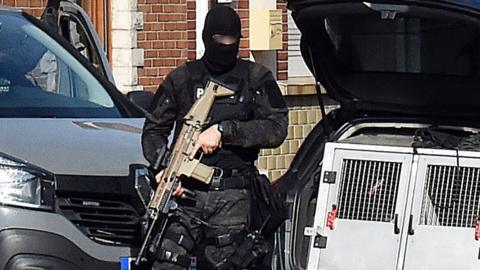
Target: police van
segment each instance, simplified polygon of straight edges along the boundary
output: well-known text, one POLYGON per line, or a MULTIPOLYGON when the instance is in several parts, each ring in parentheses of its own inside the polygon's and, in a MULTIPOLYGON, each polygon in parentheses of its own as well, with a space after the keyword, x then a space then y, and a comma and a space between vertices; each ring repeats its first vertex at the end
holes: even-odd
POLYGON ((0 5, 0 269, 10 270, 27 269, 57 269, 68 270, 89 269, 129 269, 129 259, 137 254, 146 225, 143 218, 150 192, 140 140, 143 122, 143 111, 115 88, 109 66, 97 36, 85 12, 72 1, 49 1, 44 22, 18 10, 0 5))
POLYGON ((345 270, 422 270, 480 269, 480 2, 466 0, 362 1, 305 0, 288 0, 288 6, 301 33, 301 49, 303 58, 318 82, 325 88, 327 95, 319 94, 324 116, 302 145, 287 173, 275 184, 284 192, 292 215, 277 235, 276 269, 345 270), (323 107, 333 99, 341 106, 327 114, 323 107))

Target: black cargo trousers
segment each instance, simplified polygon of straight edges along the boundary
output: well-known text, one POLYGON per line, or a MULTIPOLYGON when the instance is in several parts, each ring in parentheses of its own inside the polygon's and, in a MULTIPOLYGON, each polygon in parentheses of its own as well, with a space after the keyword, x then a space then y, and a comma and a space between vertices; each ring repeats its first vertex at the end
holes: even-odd
POLYGON ((155 261, 153 265, 152 269, 156 270, 167 269, 188 269, 193 250, 196 246, 201 245, 205 247, 203 255, 209 265, 209 269, 216 269, 221 262, 235 251, 237 242, 242 240, 243 237, 238 237, 247 233, 249 223, 250 205, 250 195, 248 189, 228 189, 224 190, 211 190, 205 191, 195 190, 196 195, 195 202, 184 199, 177 199, 178 207, 167 226, 164 238, 161 245, 153 256, 155 261))

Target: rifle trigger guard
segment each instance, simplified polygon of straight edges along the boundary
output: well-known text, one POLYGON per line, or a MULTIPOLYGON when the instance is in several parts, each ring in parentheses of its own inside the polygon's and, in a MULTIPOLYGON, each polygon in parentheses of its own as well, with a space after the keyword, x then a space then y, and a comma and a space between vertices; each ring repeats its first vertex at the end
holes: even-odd
MULTIPOLYGON (((204 153, 202 152, 201 151, 200 156, 198 160, 200 161, 203 157, 204 153)), ((190 158, 190 154, 188 157, 188 159, 191 161, 195 160, 195 158, 190 158)))

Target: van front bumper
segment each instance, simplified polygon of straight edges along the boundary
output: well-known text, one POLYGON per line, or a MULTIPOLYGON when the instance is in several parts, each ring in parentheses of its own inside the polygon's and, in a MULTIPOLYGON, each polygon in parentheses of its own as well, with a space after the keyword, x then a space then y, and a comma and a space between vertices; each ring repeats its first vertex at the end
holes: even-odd
POLYGON ((131 248, 98 244, 87 237, 71 222, 59 214, 47 212, 4 206, 0 206, 0 269, 9 270, 31 269, 92 270, 100 269, 105 270, 121 269, 120 261, 122 257, 132 257, 132 252, 131 248))

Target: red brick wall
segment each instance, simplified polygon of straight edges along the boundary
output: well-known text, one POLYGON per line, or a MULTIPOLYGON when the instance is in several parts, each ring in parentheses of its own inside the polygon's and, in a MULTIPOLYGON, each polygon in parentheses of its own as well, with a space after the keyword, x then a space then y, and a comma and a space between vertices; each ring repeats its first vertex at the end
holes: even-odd
POLYGON ((283 0, 281 1, 277 1, 277 9, 282 9, 282 33, 283 31, 282 40, 283 46, 282 50, 277 50, 277 80, 288 80, 288 20, 287 16, 288 16, 286 4, 283 0))
POLYGON ((196 58, 196 1, 194 0, 187 0, 187 50, 188 50, 187 54, 188 60, 195 60, 196 58))
POLYGON ((0 0, 0 4, 2 4, 6 6, 9 6, 19 8, 28 13, 34 16, 39 17, 40 17, 47 2, 47 0, 0 0))
POLYGON ((250 55, 249 44, 249 1, 247 0, 237 0, 232 2, 231 7, 236 10, 239 15, 241 20, 242 30, 242 36, 243 36, 240 43, 240 50, 239 55, 241 58, 248 59, 250 55))
MULTIPOLYGON (((155 91, 160 83, 162 83, 165 77, 171 70, 187 61, 196 59, 196 1, 207 1, 205 0, 138 0, 138 10, 144 13, 144 30, 139 32, 137 37, 138 47, 144 49, 144 67, 138 69, 139 84, 149 91, 155 91)), ((242 25, 242 33, 243 37, 240 46, 240 57, 245 58, 249 58, 249 42, 248 38, 249 34, 248 28, 249 24, 248 0, 236 0, 230 5, 240 14, 242 25)))
POLYGON ((145 90, 151 91, 155 91, 166 75, 174 68, 186 62, 188 52, 187 47, 187 0, 138 0, 138 10, 144 13, 144 29, 138 33, 137 39, 138 47, 144 49, 144 67, 138 69, 138 80, 140 85, 144 86, 145 90))

